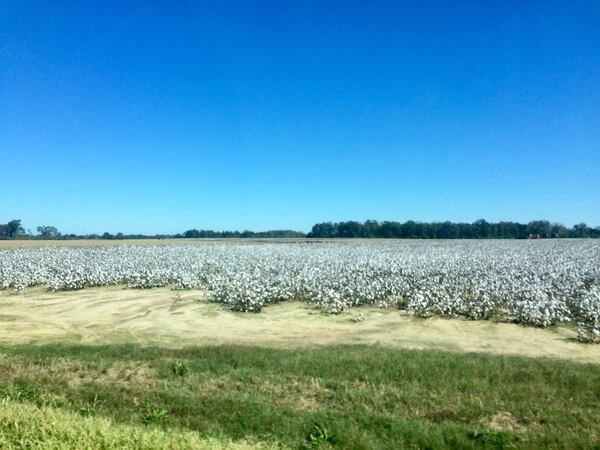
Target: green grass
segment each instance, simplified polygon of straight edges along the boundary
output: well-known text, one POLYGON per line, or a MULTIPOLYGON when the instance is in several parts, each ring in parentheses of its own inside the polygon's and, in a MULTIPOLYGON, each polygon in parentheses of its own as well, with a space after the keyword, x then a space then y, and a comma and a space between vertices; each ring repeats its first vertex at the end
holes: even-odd
POLYGON ((213 437, 201 438, 198 433, 178 430, 165 430, 132 424, 116 424, 109 419, 98 417, 82 417, 78 414, 51 407, 38 407, 28 404, 4 400, 0 407, 0 446, 3 450, 24 449, 36 450, 93 449, 154 449, 199 448, 213 450, 243 450, 275 447, 250 443, 246 441, 238 442, 229 441, 225 438, 213 437))
POLYGON ((330 347, 288 350, 230 346, 171 349, 125 345, 95 346, 75 344, 0 346, 0 448, 202 448, 258 445, 294 448, 507 448, 599 448, 600 434, 600 370, 598 365, 529 358, 392 349, 379 347, 330 347))

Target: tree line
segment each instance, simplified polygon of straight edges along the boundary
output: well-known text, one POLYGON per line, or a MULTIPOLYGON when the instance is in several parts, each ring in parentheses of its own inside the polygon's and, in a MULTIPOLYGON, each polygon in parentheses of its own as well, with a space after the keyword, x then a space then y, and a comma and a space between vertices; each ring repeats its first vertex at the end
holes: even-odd
POLYGON ((106 232, 99 234, 62 234, 56 227, 44 225, 36 228, 38 234, 34 234, 31 230, 25 230, 20 219, 14 219, 5 224, 0 224, 0 239, 18 239, 22 240, 31 239, 48 239, 65 240, 88 239, 116 240, 131 239, 168 239, 191 238, 210 238, 214 239, 231 238, 302 238, 306 237, 306 233, 290 230, 273 230, 257 232, 247 230, 241 231, 220 231, 191 229, 182 233, 172 234, 157 234, 153 235, 139 234, 129 234, 119 233, 113 234, 106 232))
POLYGON ((37 235, 23 228, 21 220, 15 219, 0 225, 0 239, 98 239, 111 240, 134 239, 154 239, 205 238, 211 239, 282 238, 393 238, 416 239, 524 239, 533 237, 538 238, 600 238, 600 226, 594 228, 582 223, 569 227, 544 220, 537 220, 524 224, 516 222, 502 221, 494 223, 481 219, 472 223, 452 222, 418 222, 410 220, 403 223, 391 221, 379 222, 375 220, 316 223, 308 234, 291 230, 272 230, 260 232, 248 231, 220 231, 191 229, 174 235, 164 234, 153 235, 116 233, 90 234, 61 234, 55 226, 37 226, 37 235))
POLYGON ((302 238, 306 237, 305 233, 291 230, 272 230, 261 232, 257 232, 245 230, 241 232, 237 231, 225 231, 199 230, 193 229, 184 232, 182 235, 177 235, 177 237, 188 238, 302 238))
POLYGON ((378 222, 374 220, 368 220, 362 223, 356 221, 336 222, 328 222, 316 224, 306 236, 310 238, 393 238, 416 239, 523 239, 532 237, 539 238, 600 238, 600 227, 592 228, 583 223, 578 224, 570 228, 558 223, 551 223, 546 220, 537 220, 524 224, 516 222, 504 221, 493 223, 481 219, 472 223, 438 222, 418 222, 410 220, 403 223, 390 221, 378 222))

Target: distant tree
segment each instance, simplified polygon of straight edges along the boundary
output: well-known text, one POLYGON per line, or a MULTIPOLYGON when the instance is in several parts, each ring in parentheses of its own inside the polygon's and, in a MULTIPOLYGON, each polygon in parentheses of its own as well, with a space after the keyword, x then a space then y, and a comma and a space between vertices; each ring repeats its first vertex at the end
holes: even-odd
POLYGON ((25 233, 24 229, 21 225, 21 220, 14 219, 8 222, 5 226, 5 236, 10 239, 14 239, 21 235, 25 233))
POLYGON ((590 235, 590 231, 592 231, 588 227, 586 223, 582 223, 575 225, 573 228, 573 237, 583 238, 591 236, 590 235))
MULTIPOLYGON (((246 237, 265 238, 304 238, 306 234, 291 230, 268 230, 270 231, 258 232, 250 232, 250 235, 246 237)), ((240 237, 244 237, 243 235, 240 237)))
POLYGON ((338 229, 339 237, 350 238, 355 238, 360 237, 362 225, 358 222, 354 221, 349 221, 347 222, 342 222, 338 225, 338 229))
MULTIPOLYGON (((406 238, 416 238, 417 236, 417 225, 415 221, 410 220, 401 225, 401 237, 406 238)), ((389 223, 394 223, 392 222, 386 222, 389 223)))
POLYGON ((480 238, 485 238, 489 237, 490 226, 488 222, 487 221, 483 219, 479 219, 472 224, 473 236, 473 237, 480 238))
POLYGON ((457 231, 456 232, 456 237, 458 238, 465 239, 469 239, 473 238, 472 224, 468 223, 456 223, 455 226, 457 231))
POLYGON ((568 229, 563 225, 559 223, 555 223, 551 224, 550 237, 555 238, 565 238, 569 237, 570 234, 568 229))
POLYGON ((323 238, 329 238, 338 237, 338 233, 337 224, 330 222, 320 223, 314 225, 311 231, 308 235, 308 237, 323 238))
POLYGON ((362 229, 360 233, 360 237, 371 238, 380 237, 380 227, 379 223, 375 220, 366 220, 362 226, 362 229))
POLYGON ((545 238, 550 237, 552 227, 549 221, 545 220, 535 220, 537 221, 532 221, 527 224, 527 233, 531 235, 531 234, 535 234, 541 237, 545 238))
POLYGON ((398 222, 388 221, 384 221, 379 228, 379 237, 384 238, 398 238, 402 237, 402 225, 398 222))
POLYGON ((186 238, 199 238, 200 233, 198 230, 194 229, 190 230, 188 230, 183 233, 183 237, 186 238))
POLYGON ((55 238, 60 236, 60 234, 57 228, 53 226, 37 226, 37 231, 40 236, 41 237, 45 239, 50 239, 55 238))
POLYGON ((443 239, 448 239, 455 238, 457 235, 457 229, 455 225, 448 221, 442 223, 439 228, 438 230, 437 237, 443 239))

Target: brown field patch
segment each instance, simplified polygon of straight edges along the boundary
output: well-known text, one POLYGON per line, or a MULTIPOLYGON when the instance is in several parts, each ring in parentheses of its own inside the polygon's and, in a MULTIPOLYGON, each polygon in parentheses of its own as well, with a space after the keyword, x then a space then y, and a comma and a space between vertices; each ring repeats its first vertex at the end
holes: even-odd
POLYGON ((300 347, 339 344, 363 344, 416 349, 431 349, 464 352, 483 352, 569 359, 577 361, 600 363, 600 346, 579 344, 575 339, 575 329, 565 326, 543 329, 506 323, 437 318, 417 319, 395 309, 383 310, 372 307, 356 308, 338 315, 327 315, 305 303, 287 302, 267 307, 259 314, 233 312, 207 301, 202 292, 194 290, 176 292, 167 287, 145 290, 125 289, 122 285, 65 292, 49 292, 41 287, 28 289, 19 295, 9 291, 0 291, 0 306, 4 319, 0 328, 0 344, 59 341, 72 341, 86 343, 117 343, 130 342, 168 346, 236 344, 281 347, 300 347), (359 310, 365 318, 361 323, 351 320, 359 310), (175 294, 181 296, 174 308, 175 294))

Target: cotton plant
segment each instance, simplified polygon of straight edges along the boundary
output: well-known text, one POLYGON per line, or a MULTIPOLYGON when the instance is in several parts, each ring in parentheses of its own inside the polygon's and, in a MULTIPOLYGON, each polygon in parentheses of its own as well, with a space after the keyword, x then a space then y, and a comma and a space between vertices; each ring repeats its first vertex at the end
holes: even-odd
POLYGON ((399 308, 420 317, 439 315, 480 320, 503 317, 528 325, 543 327, 563 322, 578 323, 582 340, 599 341, 600 245, 592 240, 559 240, 537 241, 496 240, 492 241, 466 240, 434 241, 414 240, 319 243, 261 243, 218 245, 136 246, 110 246, 90 248, 68 248, 64 247, 0 250, 0 288, 21 291, 30 286, 45 285, 51 290, 74 290, 95 286, 123 285, 133 288, 172 286, 177 289, 200 289, 213 301, 238 311, 259 312, 267 305, 285 301, 306 301, 330 313, 338 313, 357 306, 372 305, 382 308, 399 308))
POLYGON ((580 341, 587 342, 600 343, 600 285, 594 285, 588 290, 581 290, 573 303, 573 308, 578 327, 578 337, 580 341))

